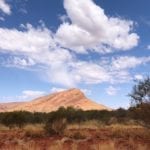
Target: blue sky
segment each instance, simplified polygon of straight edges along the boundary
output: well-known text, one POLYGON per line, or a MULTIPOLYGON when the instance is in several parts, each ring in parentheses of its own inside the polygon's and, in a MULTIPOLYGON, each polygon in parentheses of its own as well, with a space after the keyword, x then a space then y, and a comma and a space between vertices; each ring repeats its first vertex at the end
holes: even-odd
POLYGON ((141 0, 123 1, 117 0, 113 1, 107 0, 50 0, 0 0, 0 102, 21 101, 31 100, 36 97, 47 94, 71 88, 79 88, 91 99, 113 108, 123 107, 127 108, 130 103, 130 99, 127 95, 132 89, 135 79, 141 80, 146 76, 150 75, 150 19, 149 8, 150 2, 147 0, 139 1, 141 0))

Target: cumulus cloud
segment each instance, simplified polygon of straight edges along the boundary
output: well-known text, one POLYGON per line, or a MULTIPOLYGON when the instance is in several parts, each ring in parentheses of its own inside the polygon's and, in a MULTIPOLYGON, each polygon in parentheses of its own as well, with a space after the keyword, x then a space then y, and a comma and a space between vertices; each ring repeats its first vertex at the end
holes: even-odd
POLYGON ((75 87, 79 84, 81 83, 88 84, 92 84, 109 83, 113 84, 120 83, 124 83, 129 82, 134 79, 134 76, 132 75, 130 70, 139 66, 150 62, 150 58, 148 57, 144 57, 126 56, 122 56, 120 57, 114 58, 106 60, 105 63, 101 60, 95 62, 91 61, 85 61, 76 59, 74 60, 70 60, 67 64, 61 65, 63 64, 56 66, 54 66, 53 70, 49 71, 48 71, 50 79, 52 79, 52 81, 51 82, 63 85, 69 87, 75 87))
POLYGON ((104 82, 108 81, 110 77, 109 74, 105 68, 104 68, 100 65, 96 64, 92 62, 80 61, 78 61, 71 64, 72 68, 73 67, 72 71, 75 79, 77 83, 78 82, 83 82, 89 84, 95 84, 104 82))
POLYGON ((54 46, 54 40, 53 42, 51 31, 46 28, 39 26, 41 27, 33 28, 31 24, 27 24, 25 27, 24 31, 22 31, 15 29, 0 28, 0 47, 1 51, 5 50, 6 51, 15 52, 28 53, 37 53, 43 51, 43 52, 48 49, 49 49, 50 46, 54 46))
POLYGON ((104 61, 103 59, 85 61, 78 58, 76 52, 85 53, 90 53, 89 49, 99 52, 112 52, 116 49, 126 50, 131 48, 137 45, 138 41, 138 35, 131 32, 133 27, 133 22, 125 20, 118 18, 109 17, 105 14, 103 9, 95 4, 92 0, 65 0, 64 4, 67 14, 68 15, 63 18, 63 22, 58 29, 56 33, 53 32, 45 26, 41 20, 41 24, 35 27, 30 24, 24 25, 22 24, 19 29, 13 28, 15 29, 0 28, 0 53, 12 55, 9 57, 5 58, 3 65, 8 67, 27 68, 34 67, 39 69, 40 74, 47 80, 51 83, 69 88, 76 87, 81 83, 88 84, 98 84, 106 82, 112 83, 121 83, 126 82, 132 79, 130 69, 149 62, 150 61, 150 57, 145 57, 123 56, 115 58, 109 58, 104 61), (69 17, 70 21, 67 21, 69 17), (75 51, 71 51, 71 49, 75 51))
POLYGON ((123 69, 135 67, 137 65, 141 63, 142 62, 138 59, 134 57, 122 56, 124 57, 119 57, 113 60, 112 63, 112 67, 118 70, 123 69))
POLYGON ((42 67, 42 71, 47 77, 50 82, 53 82, 71 87, 75 85, 75 84, 72 78, 68 73, 68 66, 66 66, 67 63, 73 59, 73 55, 67 50, 60 47, 56 45, 52 32, 47 28, 46 28, 44 24, 41 25, 36 28, 31 25, 32 24, 29 24, 25 25, 21 25, 22 30, 12 29, 0 28, 0 52, 8 54, 13 56, 11 58, 7 58, 3 65, 8 66, 16 67, 21 68, 29 67, 34 65, 42 67))
POLYGON ((132 32, 133 27, 134 25, 133 21, 122 19, 118 17, 108 17, 100 6, 98 6, 91 0, 64 0, 64 6, 68 16, 70 20, 70 22, 67 21, 60 25, 59 29, 57 30, 56 37, 59 43, 65 47, 73 50, 79 53, 87 53, 88 50, 105 53, 107 52, 111 52, 115 50, 127 50, 137 46, 139 37, 137 34, 132 32))
POLYGON ((69 66, 67 66, 62 62, 60 63, 56 64, 58 63, 52 65, 48 67, 46 71, 48 79, 51 83, 56 84, 57 84, 71 88, 76 86, 77 83, 76 82, 74 79, 74 74, 73 76, 72 72, 69 71, 69 66))
POLYGON ((127 69, 136 67, 137 66, 145 63, 150 61, 150 57, 140 57, 140 58, 133 56, 121 56, 123 57, 113 58, 112 63, 112 67, 117 70, 127 69))
POLYGON ((10 5, 6 3, 6 0, 0 0, 0 10, 4 13, 8 15, 12 14, 11 13, 11 9, 10 5))

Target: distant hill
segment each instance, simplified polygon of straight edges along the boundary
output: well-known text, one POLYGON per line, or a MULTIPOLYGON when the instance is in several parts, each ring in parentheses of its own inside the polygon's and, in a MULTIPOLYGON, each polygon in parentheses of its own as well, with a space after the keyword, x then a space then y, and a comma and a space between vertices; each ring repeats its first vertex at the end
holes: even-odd
POLYGON ((75 108, 80 108, 84 110, 111 110, 111 109, 103 105, 97 103, 89 99, 78 89, 72 89, 61 92, 59 92, 45 96, 38 98, 28 102, 10 103, 6 103, 0 104, 0 112, 14 111, 18 111, 23 110, 33 112, 50 112, 56 110, 60 107, 62 106, 67 107, 71 106, 75 108))

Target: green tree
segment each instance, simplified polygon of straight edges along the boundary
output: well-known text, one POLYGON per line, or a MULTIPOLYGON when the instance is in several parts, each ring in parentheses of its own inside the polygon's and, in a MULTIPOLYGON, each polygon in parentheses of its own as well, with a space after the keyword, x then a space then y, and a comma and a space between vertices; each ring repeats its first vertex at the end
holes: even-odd
POLYGON ((131 94, 128 95, 131 97, 131 101, 133 105, 132 106, 129 110, 130 114, 134 119, 139 120, 144 122, 147 127, 150 127, 150 77, 145 78, 143 81, 138 81, 136 85, 133 88, 133 90, 131 94))
POLYGON ((150 103, 150 77, 145 78, 143 81, 137 81, 137 84, 134 86, 132 92, 128 95, 132 98, 131 99, 132 104, 136 104, 136 105, 144 103, 150 103))
POLYGON ((2 119, 2 123, 10 128, 14 127, 15 126, 19 127, 20 128, 27 123, 27 114, 29 113, 21 111, 19 112, 15 111, 17 112, 11 112, 5 113, 2 119))

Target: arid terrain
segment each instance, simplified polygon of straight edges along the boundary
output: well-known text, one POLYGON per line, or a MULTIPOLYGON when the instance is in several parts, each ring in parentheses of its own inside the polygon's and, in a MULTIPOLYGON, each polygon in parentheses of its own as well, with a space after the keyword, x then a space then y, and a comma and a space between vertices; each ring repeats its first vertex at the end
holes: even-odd
POLYGON ((34 126, 30 125, 29 125, 21 129, 16 129, 10 130, 4 127, 0 129, 0 149, 3 150, 149 150, 150 146, 150 131, 138 126, 129 126, 131 127, 119 126, 101 127, 95 126, 87 126, 88 128, 87 129, 85 125, 76 126, 78 125, 72 125, 67 128, 63 136, 59 136, 57 135, 53 136, 49 136, 45 135, 41 125, 34 126))
POLYGON ((150 104, 144 104, 139 107, 132 107, 128 109, 118 108, 120 109, 112 110, 105 106, 96 103, 87 98, 79 89, 72 89, 65 91, 56 93, 38 98, 34 100, 28 102, 10 103, 0 104, 0 150, 150 150, 150 139, 149 112, 150 104))
POLYGON ((72 106, 75 108, 79 108, 85 110, 103 110, 103 109, 107 110, 111 110, 111 109, 103 105, 97 103, 87 98, 86 97, 79 89, 70 89, 70 90, 59 92, 45 96, 44 96, 28 102, 10 103, 0 104, 0 112, 15 111, 19 111, 21 110, 33 112, 50 112, 56 110, 60 107, 63 106, 65 107, 72 106))

